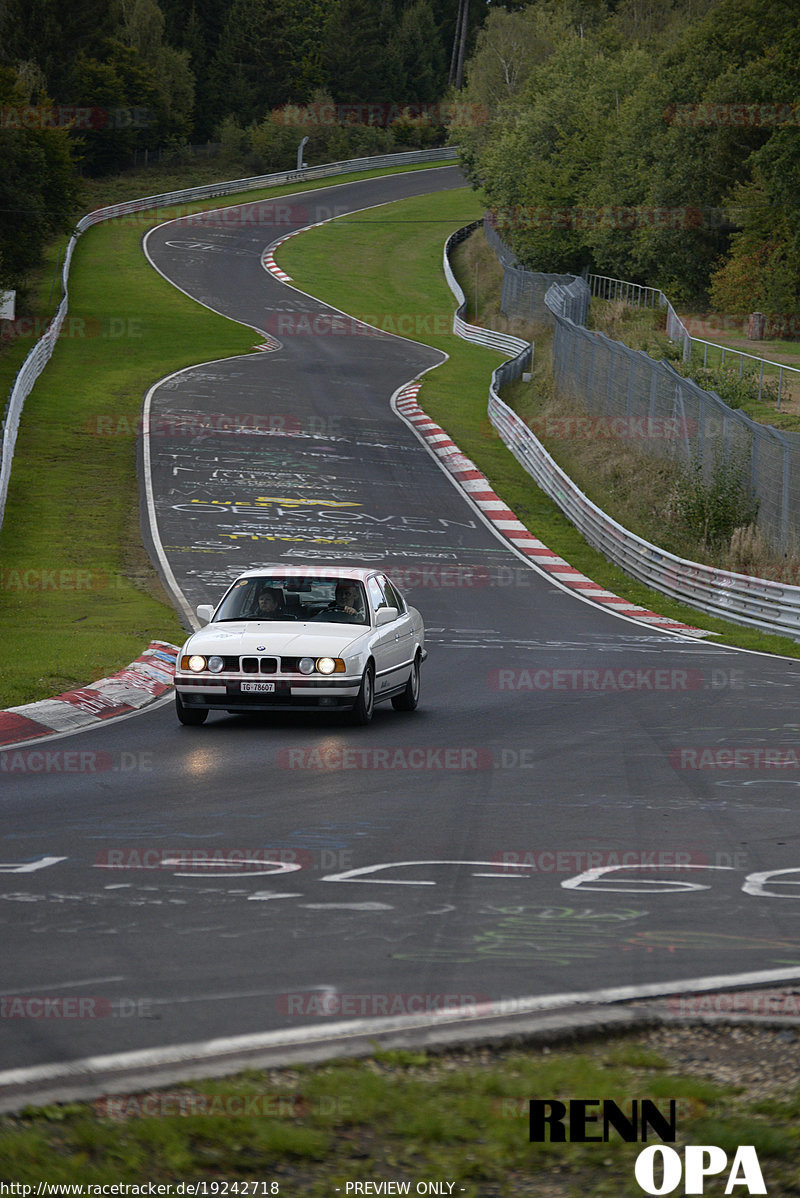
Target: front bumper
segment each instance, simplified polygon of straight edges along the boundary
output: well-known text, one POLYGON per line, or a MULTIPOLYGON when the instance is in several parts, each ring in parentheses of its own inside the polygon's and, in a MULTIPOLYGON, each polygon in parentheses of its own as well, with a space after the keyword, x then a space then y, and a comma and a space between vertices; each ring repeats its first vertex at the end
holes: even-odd
POLYGON ((235 711, 304 710, 337 709, 352 707, 357 700, 361 683, 361 677, 289 678, 274 676, 268 679, 250 676, 215 678, 191 676, 176 673, 175 686, 184 707, 235 711), (260 688, 270 685, 275 688, 271 691, 242 689, 255 683, 260 688))

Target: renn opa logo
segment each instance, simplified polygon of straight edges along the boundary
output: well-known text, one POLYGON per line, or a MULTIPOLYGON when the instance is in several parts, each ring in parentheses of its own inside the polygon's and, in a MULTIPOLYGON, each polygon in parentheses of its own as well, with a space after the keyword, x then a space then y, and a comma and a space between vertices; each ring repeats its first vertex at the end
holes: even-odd
POLYGON ((636 1158, 633 1175, 644 1193, 653 1196, 678 1194, 703 1195, 705 1178, 727 1174, 725 1193, 763 1195, 767 1193, 754 1145, 739 1146, 729 1164, 727 1152, 715 1145, 687 1145, 683 1151, 683 1159, 678 1151, 670 1146, 676 1139, 676 1100, 670 1100, 667 1116, 650 1099, 632 1100, 629 1114, 613 1100, 573 1099, 567 1103, 558 1100, 531 1099, 529 1105, 530 1141, 534 1143, 603 1143, 609 1141, 611 1130, 627 1143, 646 1142, 650 1133, 663 1143, 645 1147, 636 1158))

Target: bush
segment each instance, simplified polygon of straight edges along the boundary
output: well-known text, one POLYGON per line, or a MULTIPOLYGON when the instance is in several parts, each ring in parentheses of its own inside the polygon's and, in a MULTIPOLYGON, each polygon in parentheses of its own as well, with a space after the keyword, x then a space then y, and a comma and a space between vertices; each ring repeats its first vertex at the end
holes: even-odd
POLYGON ((682 373, 706 390, 714 390, 730 408, 740 408, 759 401, 778 404, 778 379, 763 377, 761 385, 761 393, 759 397, 759 377, 755 368, 747 369, 740 375, 737 367, 719 366, 711 368, 689 364, 684 367, 682 373))
POLYGON ((731 457, 726 461, 718 449, 709 472, 698 457, 693 458, 683 471, 678 480, 672 506, 675 517, 687 535, 697 539, 707 550, 717 550, 728 546, 735 531, 753 525, 758 513, 758 500, 752 495, 747 480, 747 463, 742 456, 731 457))

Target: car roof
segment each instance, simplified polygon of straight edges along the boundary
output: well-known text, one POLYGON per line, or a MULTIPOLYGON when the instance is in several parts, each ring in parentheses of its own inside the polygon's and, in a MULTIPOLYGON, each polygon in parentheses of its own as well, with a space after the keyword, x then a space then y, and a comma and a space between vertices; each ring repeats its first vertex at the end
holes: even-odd
POLYGON ((296 565, 292 563, 272 563, 250 569, 239 574, 236 578, 259 578, 278 577, 301 578, 343 578, 364 581, 372 575, 384 572, 374 567, 367 568, 336 565, 328 565, 321 563, 310 565, 296 565))

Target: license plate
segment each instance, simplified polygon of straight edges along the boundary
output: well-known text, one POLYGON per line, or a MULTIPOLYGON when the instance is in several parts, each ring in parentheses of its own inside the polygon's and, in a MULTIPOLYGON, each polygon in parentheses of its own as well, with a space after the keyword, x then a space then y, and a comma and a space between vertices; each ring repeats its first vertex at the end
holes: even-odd
POLYGON ((241 693, 275 693, 275 682, 256 682, 245 681, 241 682, 241 693))

